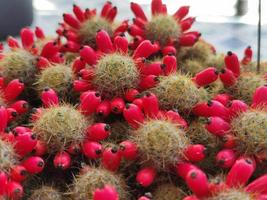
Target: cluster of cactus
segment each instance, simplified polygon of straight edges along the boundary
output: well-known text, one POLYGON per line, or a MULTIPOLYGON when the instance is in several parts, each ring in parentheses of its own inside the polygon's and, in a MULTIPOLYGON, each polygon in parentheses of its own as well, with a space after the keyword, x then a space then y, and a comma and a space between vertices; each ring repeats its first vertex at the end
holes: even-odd
POLYGON ((73 5, 73 14, 63 14, 63 21, 56 30, 57 36, 51 37, 45 35, 42 29, 38 27, 33 31, 29 28, 23 28, 20 33, 21 45, 14 37, 8 37, 7 42, 10 50, 6 52, 0 44, 0 199, 20 200, 27 199, 60 200, 64 199, 83 200, 153 200, 262 200, 267 199, 267 84, 266 63, 262 62, 259 73, 252 57, 253 53, 250 47, 245 48, 243 60, 239 60, 236 54, 230 51, 225 54, 216 51, 214 46, 203 39, 199 31, 189 31, 196 18, 187 17, 189 6, 182 6, 173 15, 169 15, 165 4, 160 0, 151 0, 151 19, 147 16, 140 5, 133 2, 129 5, 134 15, 132 22, 126 20, 119 23, 115 20, 118 10, 111 2, 106 2, 99 14, 93 9, 83 9, 77 5, 73 5))

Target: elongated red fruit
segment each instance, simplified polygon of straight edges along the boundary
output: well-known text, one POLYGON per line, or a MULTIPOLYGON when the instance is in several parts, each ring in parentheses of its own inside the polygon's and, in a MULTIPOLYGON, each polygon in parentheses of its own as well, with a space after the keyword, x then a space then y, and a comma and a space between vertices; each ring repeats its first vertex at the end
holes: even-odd
POLYGON ((167 55, 165 56, 164 56, 163 60, 163 64, 165 64, 165 68, 164 69, 165 75, 170 75, 168 74, 175 73, 177 70, 177 61, 175 56, 171 55, 167 55))
POLYGON ((206 123, 205 127, 208 131, 216 136, 221 137, 228 133, 229 132, 231 128, 230 124, 221 118, 219 117, 210 117, 209 119, 208 117, 207 125, 206 123))
POLYGON ((89 81, 93 79, 94 75, 94 70, 91 68, 83 68, 85 69, 81 69, 78 73, 79 76, 84 80, 85 80, 89 81))
POLYGON ((141 57, 147 58, 148 57, 154 53, 157 52, 158 49, 150 42, 152 41, 146 40, 145 40, 141 42, 135 50, 133 56, 134 59, 141 57))
POLYGON ((12 130, 12 131, 15 136, 21 135, 27 133, 27 132, 31 132, 31 129, 27 127, 22 126, 18 126, 16 127, 12 130))
POLYGON ((158 76, 152 75, 147 75, 149 76, 144 76, 146 77, 142 78, 139 84, 140 89, 145 90, 147 90, 148 89, 156 86, 159 80, 158 76))
POLYGON ((84 92, 92 88, 91 83, 86 80, 75 80, 73 83, 73 87, 74 91, 79 92, 84 92))
POLYGON ((189 35, 184 35, 179 38, 179 45, 184 46, 192 46, 198 41, 198 37, 193 34, 187 34, 189 35))
POLYGON ((0 190, 0 196, 4 194, 6 189, 8 178, 6 174, 7 173, 5 173, 2 171, 0 171, 0 187, 1 185, 0 190))
POLYGON ((187 127, 188 129, 188 124, 185 119, 184 119, 180 116, 178 112, 170 110, 171 111, 167 111, 164 115, 170 120, 174 123, 178 124, 176 125, 178 126, 186 129, 187 127))
POLYGON ((216 161, 219 166, 223 168, 228 168, 232 167, 236 160, 236 156, 233 150, 229 149, 225 149, 221 150, 221 151, 217 153, 216 157, 216 161))
POLYGON ((10 48, 13 49, 20 48, 19 42, 14 38, 11 36, 10 35, 7 39, 7 43, 10 48))
POLYGON ((228 105, 232 98, 229 94, 225 93, 221 94, 218 94, 212 99, 218 101, 219 102, 225 106, 229 106, 228 105))
POLYGON ((144 122, 144 115, 141 110, 137 105, 131 104, 126 104, 125 109, 124 107, 123 115, 126 121, 128 122, 130 126, 134 128, 138 128, 140 125, 140 124, 144 122))
POLYGON ((20 101, 16 101, 13 105, 12 103, 11 108, 15 109, 16 110, 18 114, 22 114, 28 111, 29 107, 29 106, 28 102, 27 102, 23 100, 18 100, 20 101))
POLYGON ((241 62, 243 65, 246 65, 250 63, 252 59, 253 53, 252 48, 251 50, 251 46, 249 46, 245 49, 244 54, 244 56, 241 62))
POLYGON ((78 6, 74 4, 73 7, 73 12, 78 20, 81 22, 83 22, 85 18, 84 17, 84 11, 78 6))
POLYGON ((8 120, 8 113, 6 109, 7 108, 5 108, 2 106, 0 106, 0 120, 1 118, 0 123, 0 132, 3 132, 7 126, 8 120))
POLYGON ((50 63, 48 59, 44 57, 41 56, 37 58, 37 62, 36 65, 39 70, 42 70, 50 66, 50 63))
POLYGON ((181 22, 180 20, 180 26, 183 32, 189 30, 194 22, 195 22, 195 18, 193 17, 189 17, 185 19, 184 18, 181 22))
POLYGON ((122 23, 118 25, 114 31, 115 35, 118 35, 127 31, 128 27, 128 21, 130 20, 125 20, 121 22, 122 23))
POLYGON ((80 51, 80 55, 82 59, 84 59, 85 62, 90 65, 95 65, 97 60, 97 55, 95 51, 89 46, 83 46, 80 51))
POLYGON ((109 115, 111 112, 111 108, 110 101, 106 100, 102 102, 101 102, 98 106, 96 110, 96 112, 99 116, 104 117, 110 116, 109 115))
POLYGON ((240 65, 237 55, 235 54, 230 51, 229 51, 225 57, 224 61, 225 61, 226 68, 230 70, 234 73, 235 77, 239 77, 240 75, 240 65))
POLYGON ((141 71, 142 75, 153 75, 158 76, 163 74, 163 69, 166 67, 165 64, 161 64, 160 62, 155 62, 148 64, 144 64, 142 68, 141 67, 141 71))
POLYGON ((70 155, 66 152, 60 152, 56 154, 54 158, 53 163, 55 167, 60 169, 65 170, 69 168, 70 168, 71 163, 71 159, 70 155))
POLYGON ((82 112, 86 115, 90 115, 95 112, 97 107, 101 102, 101 98, 100 93, 93 91, 89 91, 91 92, 85 92, 84 98, 81 99, 81 102, 80 107, 82 112))
POLYGON ((32 31, 28 28, 23 28, 20 33, 22 44, 25 49, 29 49, 33 46, 34 42, 34 35, 33 31, 32 31))
POLYGON ((111 106, 111 111, 116 114, 118 114, 122 113, 124 108, 125 108, 125 104, 124 99, 120 97, 117 97, 113 99, 110 104, 111 106))
POLYGON ((42 156, 46 154, 47 152, 47 150, 46 143, 42 141, 38 140, 37 141, 37 142, 32 152, 34 154, 32 155, 38 156, 42 156))
POLYGON ((246 191, 252 193, 258 193, 262 194, 267 193, 267 186, 266 188, 267 182, 267 174, 265 174, 263 175, 252 182, 248 185, 246 187, 246 191))
POLYGON ((4 91, 5 98, 7 101, 11 101, 17 98, 21 93, 24 89, 24 85, 19 79, 15 79, 10 82, 9 82, 4 91))
POLYGON ((93 194, 93 200, 119 200, 118 194, 114 187, 106 185, 104 188, 100 189, 96 189, 93 194))
POLYGON ((59 104, 59 100, 57 95, 55 91, 53 89, 49 88, 45 88, 43 92, 41 94, 41 98, 42 102, 45 107, 49 107, 54 105, 58 105, 59 104))
POLYGON ((44 46, 42 50, 41 55, 42 56, 48 59, 52 58, 55 54, 59 52, 59 46, 58 46, 56 41, 49 41, 51 42, 47 42, 44 46))
POLYGON ((139 17, 145 21, 147 21, 147 18, 143 10, 139 4, 133 2, 132 1, 130 5, 131 9, 136 17, 139 17))
POLYGON ((102 146, 101 144, 97 142, 89 141, 85 140, 87 141, 84 141, 82 145, 82 149, 83 153, 87 158, 94 159, 100 158, 100 157, 102 153, 102 146))
POLYGON ((238 115, 242 112, 246 112, 248 108, 248 105, 244 102, 240 100, 235 100, 231 101, 228 105, 229 110, 230 114, 230 118, 232 118, 238 115))
POLYGON ((128 41, 126 37, 124 36, 116 36, 114 39, 114 44, 115 50, 120 52, 124 54, 127 54, 128 50, 128 41))
POLYGON ((43 169, 45 165, 44 162, 44 160, 40 157, 36 156, 32 156, 28 158, 22 163, 22 164, 26 169, 29 173, 34 174, 40 173, 43 169))
POLYGON ((212 67, 209 67, 200 72, 196 74, 194 78, 193 77, 193 81, 200 87, 203 87, 208 85, 216 81, 218 77, 219 72, 218 72, 216 68, 212 67))
POLYGON ((130 89, 128 90, 127 90, 125 94, 125 99, 129 102, 133 102, 131 101, 135 100, 136 96, 139 94, 140 94, 138 90, 136 89, 130 89))
POLYGON ((11 181, 7 183, 6 188, 6 194, 8 198, 8 199, 17 200, 21 199, 23 195, 24 191, 22 185, 17 182, 13 181, 11 181))
POLYGON ((137 18, 133 18, 133 23, 137 26, 142 29, 144 29, 147 22, 142 19, 138 17, 137 18))
POLYGON ((144 29, 143 29, 138 26, 134 24, 133 24, 129 26, 128 31, 131 36, 138 36, 145 37, 145 33, 144 29))
POLYGON ((106 169, 114 172, 118 170, 121 162, 122 157, 121 153, 117 148, 113 147, 114 148, 108 148, 103 151, 102 158, 102 164, 105 169, 106 167, 106 169))
POLYGON ((73 71, 76 73, 85 68, 86 64, 86 62, 81 57, 77 57, 73 62, 72 67, 73 71))
POLYGON ((223 136, 222 139, 224 143, 223 146, 224 148, 228 148, 231 149, 235 147, 236 145, 236 139, 234 135, 230 134, 227 134, 223 136))
POLYGON ((255 91, 253 95, 252 102, 252 107, 254 108, 258 106, 263 106, 267 105, 267 85, 263 85, 265 86, 258 87, 255 91))
POLYGON ((144 96, 142 98, 143 109, 146 116, 150 118, 154 118, 158 115, 159 109, 159 104, 158 99, 155 94, 154 94, 150 92, 146 92, 144 96))
POLYGON ((26 168, 20 165, 15 165, 17 166, 12 167, 12 169, 10 173, 11 178, 12 180, 17 182, 21 182, 26 179, 27 175, 27 173, 26 168))
POLYGON ((76 29, 79 29, 80 27, 80 23, 73 15, 69 14, 63 14, 63 18, 66 24, 67 24, 72 27, 76 29))
POLYGON ((180 21, 181 20, 188 14, 189 10, 190 7, 188 6, 183 6, 181 7, 175 12, 173 16, 178 20, 180 21))
POLYGON ((145 167, 138 171, 136 176, 136 180, 141 186, 146 187, 150 186, 154 181, 156 177, 156 170, 152 167, 145 167))
POLYGON ((227 69, 222 69, 220 75, 219 74, 220 80, 224 83, 222 84, 226 87, 229 87, 235 84, 237 80, 233 72, 230 70, 226 68, 227 69))
POLYGON ((109 125, 105 123, 96 123, 87 128, 86 135, 87 133, 87 139, 91 140, 92 141, 96 141, 98 142, 105 139, 109 136, 111 129, 110 125, 109 125))
POLYGON ((162 9, 162 0, 152 0, 151 5, 151 7, 152 15, 156 15, 161 13, 162 9))
POLYGON ((188 196, 183 199, 184 200, 201 200, 195 196, 188 196))
POLYGON ((37 26, 35 29, 35 34, 38 39, 45 39, 45 35, 43 30, 39 27, 37 26))
POLYGON ((185 158, 192 162, 198 162, 202 161, 205 157, 205 153, 206 149, 204 145, 198 144, 194 144, 196 145, 191 145, 187 146, 184 152, 184 154, 185 158))
POLYGON ((64 46, 63 45, 61 51, 67 51, 75 53, 80 51, 79 50, 81 46, 75 41, 68 40, 64 46))
POLYGON ((188 173, 193 169, 199 169, 196 166, 190 163, 184 162, 179 162, 181 163, 177 163, 176 168, 176 173, 181 177, 184 179, 185 179, 188 173))
POLYGON ((115 6, 111 9, 110 9, 106 17, 110 22, 113 22, 117 14, 118 10, 116 6, 115 6))
POLYGON ((131 141, 127 140, 126 140, 120 143, 120 150, 122 154, 123 157, 128 160, 135 160, 137 158, 138 154, 138 149, 136 144, 131 141))
POLYGON ((114 51, 114 49, 111 39, 109 35, 106 31, 102 30, 101 30, 97 32, 96 37, 96 42, 98 49, 104 53, 110 53, 114 51))
POLYGON ((104 17, 106 17, 110 9, 112 9, 112 3, 109 1, 107 1, 102 8, 101 12, 101 16, 104 17))
POLYGON ((246 157, 248 158, 241 158, 237 160, 236 161, 234 165, 233 165, 226 178, 226 184, 231 187, 237 187, 246 184, 249 179, 252 175, 255 170, 255 162, 253 159, 246 157))
POLYGON ((34 148, 37 143, 36 137, 30 132, 25 132, 24 134, 20 134, 15 137, 15 142, 14 147, 17 153, 18 154, 23 157, 24 156, 30 153, 34 148))
POLYGON ((193 192, 196 196, 201 198, 205 197, 209 195, 208 181, 207 177, 205 173, 199 169, 191 169, 188 173, 185 179, 186 182, 188 186, 193 192))
POLYGON ((176 55, 177 52, 175 47, 173 46, 167 46, 163 48, 162 51, 162 52, 164 56, 167 55, 176 55))
POLYGON ((144 107, 143 104, 143 100, 141 99, 135 99, 132 103, 136 105, 137 105, 142 111, 144 107))

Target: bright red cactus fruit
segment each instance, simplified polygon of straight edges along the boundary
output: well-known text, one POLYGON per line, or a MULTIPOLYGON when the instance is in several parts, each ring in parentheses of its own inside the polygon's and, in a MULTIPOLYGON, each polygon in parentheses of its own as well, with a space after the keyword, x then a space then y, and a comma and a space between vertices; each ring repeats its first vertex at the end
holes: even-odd
POLYGON ((45 107, 49 107, 54 105, 58 105, 59 101, 58 95, 57 94, 53 89, 49 88, 45 88, 41 95, 41 99, 43 104, 45 107))
POLYGON ((194 162, 198 162, 202 161, 205 157, 205 152, 206 148, 202 145, 198 144, 194 145, 190 145, 185 149, 184 153, 186 158, 191 161, 194 162))
POLYGON ((82 150, 83 154, 88 158, 93 159, 101 158, 100 157, 102 153, 102 145, 99 143, 91 141, 84 141, 82 145, 82 150))
POLYGON ((102 154, 102 164, 105 169, 112 171, 114 171, 114 172, 118 170, 120 166, 122 158, 122 155, 120 151, 115 147, 111 148, 110 146, 109 148, 105 149, 102 154))
POLYGON ((230 70, 226 68, 227 69, 222 69, 220 75, 219 74, 220 80, 224 83, 222 84, 226 87, 229 87, 235 84, 237 80, 233 72, 230 70))
POLYGON ((125 108, 123 112, 123 115, 126 120, 129 124, 131 126, 134 128, 138 128, 140 124, 144 121, 144 115, 142 111, 137 105, 133 104, 126 104, 125 108))
POLYGON ((15 136, 14 141, 14 149, 15 149, 17 154, 23 157, 28 154, 32 152, 35 147, 37 143, 37 140, 35 135, 31 132, 24 132, 26 133, 19 134, 15 136))
POLYGON ((228 133, 231 128, 230 124, 222 119, 223 118, 217 117, 210 117, 209 119, 208 117, 207 123, 205 127, 209 132, 219 137, 223 137, 224 135, 228 133))
POLYGON ((195 34, 187 32, 191 27, 195 20, 195 18, 191 17, 185 18, 189 11, 189 7, 187 6, 180 7, 173 15, 168 15, 166 5, 160 0, 151 0, 151 7, 152 17, 150 21, 139 4, 131 2, 131 9, 135 17, 133 20, 133 24, 129 26, 128 33, 134 37, 134 39, 131 45, 133 49, 143 40, 147 39, 158 42, 162 48, 169 46, 169 48, 164 50, 165 55, 170 52, 177 52, 174 50, 170 50, 170 46, 176 42, 179 46, 192 46, 199 38, 200 34, 195 34))
POLYGON ((225 93, 221 94, 217 94, 214 98, 213 96, 213 100, 217 101, 224 105, 224 106, 228 106, 229 102, 233 99, 232 98, 229 94, 225 93))
POLYGON ((113 186, 106 185, 105 184, 104 188, 99 189, 99 188, 94 191, 93 196, 93 200, 119 200, 118 194, 115 189, 115 188, 111 187, 113 186))
POLYGON ((156 177, 156 172, 155 168, 151 167, 145 167, 141 169, 137 172, 136 179, 136 181, 143 187, 147 187, 151 185, 154 181, 156 177))
POLYGON ((138 149, 136 145, 136 144, 131 141, 127 140, 126 140, 120 143, 120 150, 122 154, 123 158, 125 158, 127 160, 136 160, 136 159, 138 155, 138 149))
POLYGON ((88 91, 81 94, 80 99, 81 103, 80 104, 80 108, 85 115, 90 115, 96 111, 98 104, 99 106, 101 102, 101 98, 100 93, 93 91, 88 91))
POLYGON ((6 194, 8 198, 14 200, 18 200, 22 198, 24 191, 22 185, 14 181, 11 181, 7 183, 6 190, 6 194))
POLYGON ((28 173, 33 174, 40 173, 43 169, 45 165, 44 160, 40 157, 36 156, 32 156, 23 161, 22 166, 24 166, 28 173))
POLYGON ((53 161, 55 167, 60 169, 65 170, 69 168, 70 168, 71 164, 71 159, 70 155, 66 152, 60 152, 56 154, 53 161))
POLYGON ((250 63, 252 59, 253 53, 252 48, 251 50, 251 46, 248 46, 244 51, 244 55, 242 61, 240 62, 244 65, 246 65, 250 63))
POLYGON ((267 106, 267 85, 263 86, 262 86, 256 89, 253 95, 252 102, 252 107, 254 108, 258 107, 262 107, 267 106))
POLYGON ((8 84, 4 90, 4 96, 7 101, 11 101, 15 99, 15 98, 19 96, 24 89, 24 85, 19 79, 15 79, 8 83, 8 84))
POLYGON ((236 157, 235 152, 231 149, 224 149, 220 151, 219 151, 216 156, 216 161, 219 166, 223 168, 228 168, 232 167, 232 166, 235 162, 236 161, 236 157))
POLYGON ((113 99, 110 104, 111 104, 111 111, 116 114, 120 114, 122 113, 125 106, 125 102, 124 102, 123 98, 117 97, 113 99))
POLYGON ((209 67, 200 72, 195 75, 196 76, 191 79, 196 83, 196 85, 199 87, 203 87, 208 85, 216 81, 218 77, 219 72, 217 70, 215 67, 209 67))
POLYGON ((87 132, 87 139, 92 141, 96 141, 98 142, 105 139, 109 136, 111 129, 110 125, 103 123, 96 123, 92 125, 93 126, 88 127, 87 132))
POLYGON ((27 178, 27 172, 26 168, 20 165, 16 165, 18 166, 14 166, 11 171, 10 174, 12 180, 17 182, 21 182, 27 178))
POLYGON ((225 64, 227 69, 231 70, 234 74, 235 77, 239 77, 240 75, 240 64, 238 58, 236 54, 230 51, 228 51, 226 56, 224 60, 225 64))
POLYGON ((0 191, 0 197, 5 193, 8 180, 8 177, 5 172, 0 171, 0 186, 1 184, 0 191))

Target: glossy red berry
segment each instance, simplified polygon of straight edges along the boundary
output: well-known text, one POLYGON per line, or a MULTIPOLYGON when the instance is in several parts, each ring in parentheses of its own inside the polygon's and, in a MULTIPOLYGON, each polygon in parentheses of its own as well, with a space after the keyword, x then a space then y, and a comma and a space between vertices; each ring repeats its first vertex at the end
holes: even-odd
POLYGON ((114 187, 107 185, 104 188, 100 189, 96 189, 93 194, 93 200, 119 200, 118 194, 114 187))
POLYGON ((138 171, 136 177, 136 181, 143 187, 147 187, 151 185, 154 181, 156 176, 156 170, 152 167, 145 167, 138 171))
POLYGON ((27 175, 27 171, 26 168, 20 165, 15 165, 17 166, 12 167, 12 169, 10 173, 11 178, 13 181, 20 182, 26 179, 27 175))
POLYGON ((125 109, 124 107, 123 115, 125 119, 129 124, 131 126, 134 128, 138 128, 141 123, 143 123, 144 119, 144 115, 141 110, 137 105, 133 104, 126 104, 125 109))
POLYGON ((43 159, 40 157, 36 156, 32 156, 23 161, 22 165, 24 166, 29 173, 34 174, 40 173, 43 169, 45 164, 43 159))
POLYGON ((200 72, 196 74, 194 78, 193 79, 193 80, 196 84, 197 86, 202 87, 206 86, 216 81, 218 77, 219 72, 217 70, 215 67, 209 67, 200 72))
POLYGON ((109 115, 111 112, 111 108, 110 101, 106 100, 104 101, 102 101, 98 106, 96 110, 96 112, 99 116, 104 117, 110 116, 109 115))
POLYGON ((219 166, 223 168, 228 168, 232 167, 233 163, 234 164, 236 160, 236 156, 234 151, 230 149, 225 149, 221 150, 221 151, 217 153, 216 157, 216 161, 219 166))
POLYGON ((103 151, 102 158, 102 163, 103 167, 107 169, 108 170, 112 171, 116 171, 118 170, 121 163, 121 159, 122 157, 121 153, 117 148, 113 147, 114 148, 108 148, 103 151))
POLYGON ((84 143, 83 141, 82 148, 83 153, 87 158, 91 159, 95 159, 100 158, 100 157, 102 154, 102 145, 100 143, 91 141, 85 141, 84 143))
POLYGON ((240 65, 237 55, 233 53, 230 50, 225 57, 224 61, 225 61, 226 68, 232 71, 233 72, 235 77, 239 77, 240 75, 240 65))
POLYGON ((32 152, 35 147, 37 143, 37 141, 35 135, 30 132, 26 132, 23 134, 18 134, 15 138, 14 147, 17 153, 18 154, 23 157, 24 156, 32 152))
POLYGON ((219 117, 212 117, 208 118, 207 124, 205 126, 206 129, 211 133, 217 136, 221 137, 228 133, 229 132, 231 128, 230 124, 221 118, 219 117))
POLYGON ((64 152, 60 152, 56 154, 53 161, 55 168, 59 168, 60 169, 65 170, 69 168, 70 168, 71 163, 71 159, 70 155, 66 152, 62 151, 64 152))
POLYGON ((111 128, 108 124, 102 123, 96 123, 92 125, 87 129, 87 139, 94 141, 100 141, 105 139, 109 136, 111 129, 111 128))
POLYGON ((142 96, 143 108, 144 112, 146 116, 150 118, 154 118, 158 115, 159 109, 159 104, 158 99, 155 94, 148 92, 147 91, 143 97, 142 96))
POLYGON ((205 157, 205 153, 206 149, 203 145, 199 144, 194 144, 196 145, 190 145, 185 149, 184 154, 185 158, 192 162, 198 162, 202 161, 205 157))
POLYGON ((6 192, 8 199, 17 200, 21 199, 21 196, 22 198, 24 192, 23 189, 22 185, 17 182, 13 181, 9 182, 8 181, 6 188, 6 192))
POLYGON ((49 107, 54 105, 58 105, 59 103, 59 99, 57 94, 53 89, 49 88, 45 88, 43 92, 41 94, 41 98, 42 102, 45 107, 49 107))
POLYGON ((111 111, 116 114, 120 114, 122 113, 125 106, 125 104, 124 100, 120 97, 117 97, 113 99, 110 104, 111 106, 111 111))
POLYGON ((15 100, 21 93, 24 89, 24 84, 18 79, 16 79, 9 82, 4 91, 4 95, 6 100, 9 101, 15 100))
POLYGON ((120 143, 120 150, 122 154, 123 158, 127 159, 128 160, 135 160, 137 158, 138 154, 138 149, 135 143, 132 142, 128 140, 126 140, 120 143))
POLYGON ((95 112, 97 107, 98 107, 101 102, 101 98, 100 93, 93 91, 88 91, 90 92, 85 92, 81 95, 80 100, 81 98, 80 108, 82 112, 86 115, 90 115, 95 112))

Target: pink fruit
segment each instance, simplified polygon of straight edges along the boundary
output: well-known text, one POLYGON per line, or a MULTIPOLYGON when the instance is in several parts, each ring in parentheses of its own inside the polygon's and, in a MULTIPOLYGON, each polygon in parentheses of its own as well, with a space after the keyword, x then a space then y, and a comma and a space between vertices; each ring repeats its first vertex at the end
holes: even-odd
POLYGON ((184 154, 185 158, 191 161, 192 162, 198 162, 202 161, 205 157, 205 152, 206 148, 203 145, 199 144, 194 144, 196 145, 191 145, 187 146, 187 147, 184 152, 184 154))
POLYGON ((70 168, 71 163, 71 159, 70 155, 66 152, 60 152, 56 154, 53 161, 55 167, 60 169, 65 170, 69 168, 70 168))
POLYGON ((135 160, 137 158, 138 154, 138 149, 135 143, 132 142, 128 140, 126 140, 120 143, 120 150, 122 154, 123 157, 128 160, 135 160))
POLYGON ((94 159, 100 158, 100 157, 102 153, 102 145, 100 143, 89 141, 84 141, 82 145, 82 149, 83 153, 87 158, 94 159))
POLYGON ((121 163, 121 160, 122 156, 120 150, 119 152, 117 148, 108 148, 104 150, 102 156, 102 163, 103 167, 107 169, 108 170, 112 171, 116 171, 118 170, 121 163))
POLYGON ((39 173, 43 170, 45 163, 44 165, 44 160, 41 158, 37 156, 32 156, 23 161, 22 165, 24 166, 29 173, 34 174, 39 173))
POLYGON ((97 141, 97 142, 105 139, 109 136, 111 127, 108 125, 104 123, 96 123, 92 125, 87 129, 87 137, 88 139, 93 141, 97 141))
POLYGON ((124 107, 123 115, 125 119, 129 124, 131 126, 134 128, 138 128, 140 124, 144 122, 144 115, 141 110, 137 105, 131 104, 126 104, 125 109, 124 107))
POLYGON ((156 176, 156 170, 152 167, 145 167, 138 171, 136 176, 136 180, 141 186, 146 187, 150 186, 154 181, 156 176))
POLYGON ((219 166, 223 168, 228 168, 233 167, 231 166, 235 163, 236 159, 236 156, 233 150, 229 149, 225 149, 221 150, 221 151, 217 153, 216 157, 216 161, 219 166))
POLYGON ((104 188, 100 189, 96 189, 93 194, 93 200, 119 200, 118 194, 115 189, 111 186, 106 185, 104 188))

